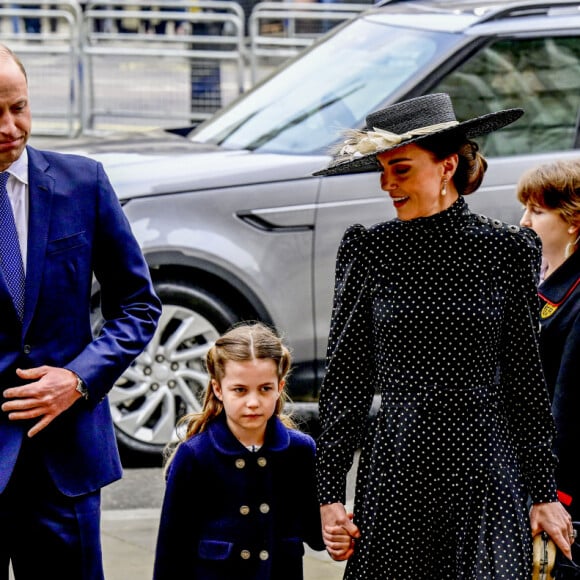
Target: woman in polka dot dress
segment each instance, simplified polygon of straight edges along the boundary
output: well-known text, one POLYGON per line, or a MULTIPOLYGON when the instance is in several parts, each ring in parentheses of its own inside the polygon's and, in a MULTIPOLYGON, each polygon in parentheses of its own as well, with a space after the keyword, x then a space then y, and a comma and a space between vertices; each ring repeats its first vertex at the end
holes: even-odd
POLYGON ((356 224, 346 231, 338 251, 334 300, 326 372, 320 400, 321 435, 318 442, 317 476, 324 537, 328 552, 337 560, 348 560, 344 579, 371 580, 528 580, 531 575, 531 537, 544 528, 568 558, 570 554, 571 519, 557 499, 552 446, 554 426, 538 353, 537 280, 540 258, 539 242, 534 232, 471 213, 463 197, 479 187, 487 164, 472 139, 516 121, 524 111, 514 108, 458 123, 448 95, 435 93, 393 105, 366 117, 368 130, 353 132, 320 176, 366 171, 381 171, 381 186, 395 206, 398 218, 368 228, 356 224), (354 514, 347 514, 344 507, 347 474, 360 447, 354 514), (381 405, 376 419, 368 429, 368 413, 375 393, 380 391, 381 405))

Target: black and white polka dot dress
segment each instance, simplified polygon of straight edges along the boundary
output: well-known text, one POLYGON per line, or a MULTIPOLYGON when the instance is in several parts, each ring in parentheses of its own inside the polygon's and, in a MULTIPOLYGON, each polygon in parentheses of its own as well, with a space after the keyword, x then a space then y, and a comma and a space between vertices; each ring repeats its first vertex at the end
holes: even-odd
POLYGON ((408 221, 392 220, 367 229, 359 225, 347 229, 338 251, 334 305, 328 351, 327 370, 320 401, 321 435, 318 442, 317 472, 320 503, 345 502, 345 480, 356 449, 361 448, 353 519, 362 532, 353 557, 348 562, 344 578, 362 580, 529 580, 531 572, 531 538, 526 500, 529 496, 535 502, 556 500, 551 447, 554 427, 538 354, 537 286, 540 252, 534 232, 472 214, 461 196, 449 209, 433 216, 408 221), (367 415, 376 390, 382 395, 377 420, 368 428, 367 415))

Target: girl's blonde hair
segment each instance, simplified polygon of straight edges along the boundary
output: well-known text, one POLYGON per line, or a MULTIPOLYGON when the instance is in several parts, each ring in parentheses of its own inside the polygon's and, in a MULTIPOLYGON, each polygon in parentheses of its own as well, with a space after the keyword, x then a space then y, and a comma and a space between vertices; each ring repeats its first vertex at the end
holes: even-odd
MULTIPOLYGON (((198 413, 190 413, 181 418, 177 428, 185 426, 185 434, 181 436, 177 443, 169 443, 164 452, 166 469, 180 443, 205 430, 210 422, 220 415, 223 411, 223 404, 216 396, 212 387, 212 379, 220 385, 225 373, 225 366, 228 361, 245 361, 259 359, 272 359, 276 364, 278 381, 286 380, 290 372, 291 366, 291 355, 289 350, 274 330, 262 323, 241 323, 231 328, 216 340, 206 354, 205 365, 209 376, 202 411, 198 413)), ((297 428, 289 413, 284 413, 284 408, 289 399, 283 388, 277 401, 274 413, 288 428, 297 428)))

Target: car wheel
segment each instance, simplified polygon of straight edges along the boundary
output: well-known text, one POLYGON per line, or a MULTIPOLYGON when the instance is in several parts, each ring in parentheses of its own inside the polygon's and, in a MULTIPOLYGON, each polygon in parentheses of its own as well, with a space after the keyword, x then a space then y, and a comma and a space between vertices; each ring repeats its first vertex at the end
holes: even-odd
POLYGON ((164 448, 168 443, 177 439, 177 423, 184 414, 201 411, 208 380, 204 365, 205 355, 217 337, 238 319, 233 311, 216 296, 201 288, 175 281, 164 281, 155 283, 155 289, 163 305, 161 317, 155 335, 146 348, 119 379, 109 393, 109 402, 118 441, 122 455, 145 459, 150 456, 160 457, 164 448))

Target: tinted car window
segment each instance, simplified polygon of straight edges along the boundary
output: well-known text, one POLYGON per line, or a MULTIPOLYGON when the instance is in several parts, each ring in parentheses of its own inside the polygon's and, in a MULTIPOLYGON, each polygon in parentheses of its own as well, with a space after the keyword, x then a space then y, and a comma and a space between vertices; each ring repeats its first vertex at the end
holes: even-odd
POLYGON ((466 119, 500 109, 521 106, 527 112, 518 122, 479 141, 485 154, 489 156, 506 156, 527 153, 538 153, 574 148, 576 135, 577 115, 580 105, 580 44, 577 38, 563 37, 548 37, 539 39, 504 39, 489 45, 449 75, 435 90, 450 93, 454 103, 457 115, 461 119, 466 119))
POLYGON ((420 70, 447 51, 449 46, 457 42, 457 35, 440 32, 408 29, 386 25, 380 18, 357 20, 325 42, 314 47, 306 58, 301 58, 255 90, 233 108, 226 111, 195 131, 192 137, 194 141, 217 144, 227 148, 279 153, 300 154, 324 152, 336 141, 342 128, 364 125, 366 115, 377 108, 408 80, 421 76, 420 70))

